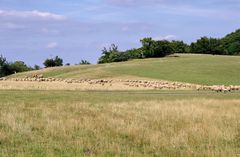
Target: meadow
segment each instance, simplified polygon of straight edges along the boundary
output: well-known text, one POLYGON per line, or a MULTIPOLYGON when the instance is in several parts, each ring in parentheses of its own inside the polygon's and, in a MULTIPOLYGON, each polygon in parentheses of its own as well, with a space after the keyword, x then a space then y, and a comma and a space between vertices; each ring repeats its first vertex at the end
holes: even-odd
MULTIPOLYGON (((240 91, 232 91, 227 93, 192 89, 180 90, 162 90, 151 88, 127 87, 124 82, 112 82, 108 84, 71 83, 61 82, 16 81, 10 79, 0 81, 0 156, 5 157, 59 157, 82 157, 86 156, 97 157, 213 157, 238 157, 240 153, 240 91)), ((15 74, 7 78, 24 78, 35 74, 42 75, 46 78, 83 79, 135 80, 163 80, 184 82, 202 85, 240 85, 240 57, 204 55, 175 54, 171 57, 140 60, 133 60, 128 62, 97 65, 86 65, 49 68, 30 72, 15 74)))
POLYGON ((0 90, 0 156, 7 157, 17 157, 34 156, 39 157, 48 156, 52 157, 59 156, 66 157, 79 156, 98 156, 102 157, 111 156, 127 156, 131 157, 142 156, 193 157, 191 156, 200 157, 205 156, 214 157, 239 156, 240 150, 240 93, 225 93, 186 91, 114 91, 110 92, 102 91, 69 91, 63 90, 53 91, 49 90, 45 91, 35 90, 0 90))
POLYGON ((143 79, 162 80, 183 82, 190 83, 206 85, 240 85, 240 56, 229 56, 207 55, 185 54, 175 54, 168 57, 163 58, 159 58, 139 60, 133 60, 128 62, 116 63, 97 65, 85 65, 77 66, 61 67, 45 69, 39 71, 35 71, 26 73, 20 73, 10 77, 23 77, 27 75, 38 74, 42 74, 46 77, 65 78, 93 79, 108 78, 120 78, 143 79))

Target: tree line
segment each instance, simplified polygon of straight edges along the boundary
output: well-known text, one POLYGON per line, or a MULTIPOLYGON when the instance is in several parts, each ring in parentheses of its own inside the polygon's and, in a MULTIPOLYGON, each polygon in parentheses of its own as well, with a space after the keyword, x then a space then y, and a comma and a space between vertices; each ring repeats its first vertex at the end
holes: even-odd
POLYGON ((229 34, 222 38, 214 38, 202 37, 195 42, 193 42, 190 44, 184 43, 183 41, 179 41, 173 40, 174 41, 160 40, 154 40, 151 38, 145 38, 140 40, 142 46, 140 48, 123 51, 119 51, 117 46, 113 43, 110 48, 104 48, 102 51, 102 55, 98 61, 99 64, 115 62, 119 62, 126 61, 133 59, 153 58, 156 57, 164 57, 176 53, 192 53, 201 54, 224 55, 240 55, 240 28, 234 32, 229 34))
POLYGON ((117 46, 113 43, 109 49, 105 48, 102 51, 102 56, 99 58, 98 63, 101 64, 105 63, 118 62, 127 61, 131 59, 138 59, 151 58, 164 57, 171 54, 176 53, 185 53, 189 46, 182 41, 170 41, 164 40, 156 41, 151 38, 145 38, 141 40, 142 46, 141 48, 135 49, 131 49, 123 52, 119 51, 117 46))
MULTIPOLYGON (((34 70, 38 70, 42 68, 38 65, 34 65, 34 67, 28 66, 22 61, 8 62, 6 58, 1 55, 0 58, 0 77, 2 77, 16 73, 29 71, 34 70)), ((63 66, 63 59, 57 56, 53 58, 47 58, 43 63, 43 65, 46 67, 44 68, 52 67, 63 66)), ((76 65, 80 65, 89 64, 91 63, 86 60, 82 60, 76 65)), ((69 66, 70 64, 71 63, 66 63, 65 66, 69 66)))
POLYGON ((33 70, 33 68, 27 66, 24 62, 20 61, 16 61, 12 63, 7 61, 6 58, 5 58, 2 56, 0 56, 0 77, 6 76, 9 75, 20 72, 29 71, 29 70, 33 70))
MULTIPOLYGON (((213 38, 203 37, 194 42, 190 44, 184 43, 183 41, 171 40, 173 41, 161 40, 154 40, 151 38, 144 38, 140 40, 142 46, 139 48, 134 48, 129 50, 123 51, 119 51, 117 45, 113 44, 108 48, 103 48, 102 53, 98 61, 98 64, 127 61, 133 59, 140 59, 149 58, 164 57, 176 53, 194 53, 201 54, 224 55, 240 55, 240 28, 234 32, 229 34, 222 38, 213 38)), ((33 67, 28 66, 22 61, 9 62, 2 56, 0 56, 0 77, 10 75, 15 73, 33 70, 38 70, 42 67, 36 65, 33 67)), ((63 66, 63 59, 57 56, 56 57, 47 59, 42 63, 46 68, 49 67, 63 66)), ((86 60, 81 60, 79 65, 87 64, 91 64, 86 60)), ((64 65, 69 67, 70 62, 64 65)))

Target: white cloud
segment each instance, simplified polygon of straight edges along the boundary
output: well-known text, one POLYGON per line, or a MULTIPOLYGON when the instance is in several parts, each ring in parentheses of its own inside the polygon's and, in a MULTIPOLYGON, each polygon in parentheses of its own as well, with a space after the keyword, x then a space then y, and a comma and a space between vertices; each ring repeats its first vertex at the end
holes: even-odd
POLYGON ((4 23, 0 24, 0 26, 3 26, 3 28, 12 29, 23 29, 26 27, 24 25, 12 23, 10 22, 6 22, 8 23, 4 23))
POLYGON ((65 16, 61 15, 48 12, 42 12, 37 10, 29 11, 23 11, 7 10, 0 10, 0 17, 12 17, 29 18, 37 18, 53 20, 65 20, 66 18, 65 16))
POLYGON ((174 40, 178 38, 174 35, 168 35, 163 38, 166 40, 174 40))
POLYGON ((165 35, 167 36, 162 36, 154 37, 153 40, 175 40, 178 38, 174 35, 165 35))
POLYGON ((58 47, 58 43, 54 42, 52 42, 48 44, 47 47, 47 48, 52 49, 58 47))
POLYGON ((239 0, 227 0, 229 1, 227 4, 226 0, 197 1, 185 0, 102 0, 104 1, 108 4, 121 7, 131 7, 129 8, 135 7, 133 8, 140 7, 145 7, 149 9, 155 10, 158 12, 154 12, 160 14, 165 13, 175 15, 180 15, 187 16, 208 18, 230 20, 228 19, 234 20, 239 17, 240 12, 239 9, 240 4, 239 0))
POLYGON ((60 31, 55 29, 42 28, 41 31, 42 32, 46 34, 52 34, 56 35, 60 34, 60 31))
POLYGON ((127 26, 123 26, 125 27, 122 27, 122 31, 125 32, 129 31, 131 29, 127 26))
POLYGON ((174 4, 179 3, 179 0, 102 0, 104 1, 111 4, 116 5, 131 6, 135 6, 133 7, 144 5, 144 6, 149 5, 154 5, 161 4, 161 5, 165 4, 174 3, 174 4))

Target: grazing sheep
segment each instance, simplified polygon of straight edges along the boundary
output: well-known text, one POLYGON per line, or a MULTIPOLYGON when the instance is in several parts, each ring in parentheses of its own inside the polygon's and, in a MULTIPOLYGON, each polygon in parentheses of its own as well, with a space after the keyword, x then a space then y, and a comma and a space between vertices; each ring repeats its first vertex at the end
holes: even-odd
MULTIPOLYGON (((56 82, 75 83, 87 83, 91 85, 97 84, 103 86, 107 85, 112 86, 114 86, 113 82, 121 83, 125 86, 140 88, 141 87, 161 90, 162 89, 174 90, 181 89, 194 89, 198 91, 201 90, 210 90, 218 92, 225 92, 238 91, 240 90, 240 86, 232 86, 234 85, 226 86, 217 86, 219 85, 211 86, 207 86, 197 85, 186 83, 173 82, 163 81, 157 81, 137 80, 129 80, 131 79, 125 80, 110 80, 101 79, 97 80, 85 79, 68 79, 54 78, 50 77, 48 78, 44 78, 42 74, 34 74, 34 75, 21 78, 13 78, 8 80, 16 81, 20 81, 39 82, 56 82)), ((0 82, 6 80, 6 78, 0 78, 0 82)))

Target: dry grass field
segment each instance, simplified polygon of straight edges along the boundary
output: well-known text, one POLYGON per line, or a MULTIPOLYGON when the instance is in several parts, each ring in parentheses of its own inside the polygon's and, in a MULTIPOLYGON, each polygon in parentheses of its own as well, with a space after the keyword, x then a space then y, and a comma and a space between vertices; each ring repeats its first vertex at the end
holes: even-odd
POLYGON ((159 82, 154 81, 132 80, 128 80, 128 82, 125 80, 120 80, 122 81, 116 80, 93 80, 80 82, 76 82, 70 81, 72 83, 68 83, 69 81, 36 81, 20 81, 8 80, 6 81, 0 81, 0 89, 5 90, 15 89, 22 90, 76 90, 93 90, 110 91, 119 90, 117 91, 128 90, 154 90, 152 89, 160 90, 158 89, 165 90, 192 90, 196 89, 198 85, 173 82, 165 81, 157 81, 159 82))
POLYGON ((197 55, 188 55, 178 54, 178 57, 170 57, 158 59, 134 60, 129 62, 98 65, 94 65, 62 67, 46 69, 13 75, 0 81, 0 157, 100 157, 240 157, 240 90, 231 90, 218 93, 210 90, 197 90, 196 85, 240 85, 239 74, 240 57, 197 55), (31 77, 38 74, 48 80, 43 81, 31 77), (129 82, 116 80, 148 80, 143 84, 138 81, 129 82), (92 80, 79 83, 68 80, 83 79, 92 80), (112 80, 107 83, 103 81, 92 83, 94 79, 100 80, 105 79, 112 80), (150 83, 157 80, 163 83, 150 83), (67 79, 67 81, 58 81, 62 79, 67 79), (168 80, 164 84, 161 80, 168 80), (185 82, 180 86, 179 82, 185 82), (168 87, 162 88, 162 84, 168 87), (26 81, 27 76, 31 78, 26 81), (182 88, 174 88, 179 86, 182 88))
POLYGON ((6 157, 47 156, 53 157, 58 156, 66 157, 79 156, 93 156, 104 157, 109 156, 136 157, 140 156, 193 157, 191 156, 200 157, 204 156, 211 157, 238 157, 240 154, 240 93, 227 93, 203 92, 197 93, 193 91, 163 91, 107 92, 101 91, 97 92, 77 91, 55 91, 47 90, 43 91, 35 90, 0 90, 0 156, 6 157))

